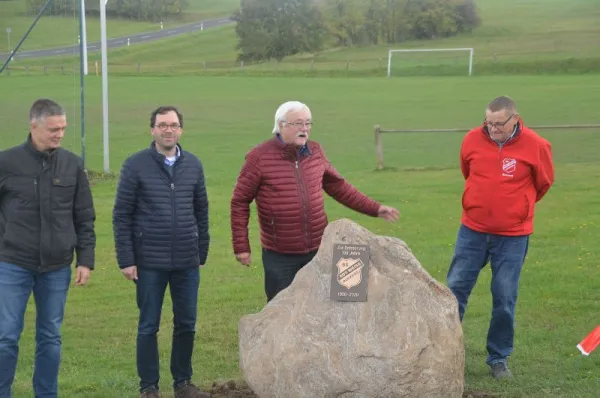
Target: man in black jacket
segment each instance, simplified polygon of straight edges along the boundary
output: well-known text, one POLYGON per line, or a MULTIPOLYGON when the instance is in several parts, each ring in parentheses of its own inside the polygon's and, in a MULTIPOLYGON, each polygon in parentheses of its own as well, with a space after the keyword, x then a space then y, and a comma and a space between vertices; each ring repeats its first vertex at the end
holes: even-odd
POLYGON ((71 275, 71 263, 77 253, 75 285, 85 285, 94 266, 95 236, 94 228, 95 214, 89 183, 81 159, 76 155, 60 147, 67 125, 65 112, 60 105, 50 99, 40 99, 34 102, 30 110, 30 134, 24 144, 0 152, 0 397, 10 397, 17 364, 18 342, 24 326, 24 315, 29 297, 33 291, 36 307, 36 348, 33 386, 35 397, 56 397, 61 354, 61 336, 60 332, 71 275))
POLYGON ((165 106, 157 109, 151 115, 150 125, 153 141, 148 149, 140 151, 127 159, 122 166, 113 213, 113 226, 118 264, 125 278, 135 281, 139 314, 137 345, 137 362, 141 397, 158 397, 159 363, 157 339, 164 295, 168 284, 173 304, 174 326, 171 356, 171 370, 176 397, 210 397, 191 383, 192 371, 191 361, 194 343, 200 270, 206 262, 209 246, 208 215, 208 203, 202 162, 191 153, 182 150, 178 142, 183 130, 183 117, 175 107, 165 106))

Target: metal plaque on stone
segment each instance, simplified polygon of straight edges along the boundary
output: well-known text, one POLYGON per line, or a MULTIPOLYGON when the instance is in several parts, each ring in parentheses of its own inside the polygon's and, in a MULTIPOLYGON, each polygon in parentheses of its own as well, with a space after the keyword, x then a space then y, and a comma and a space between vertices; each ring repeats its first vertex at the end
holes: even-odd
POLYGON ((368 270, 370 259, 369 245, 364 245, 340 243, 335 243, 333 247, 332 268, 330 299, 338 301, 367 302, 368 270))

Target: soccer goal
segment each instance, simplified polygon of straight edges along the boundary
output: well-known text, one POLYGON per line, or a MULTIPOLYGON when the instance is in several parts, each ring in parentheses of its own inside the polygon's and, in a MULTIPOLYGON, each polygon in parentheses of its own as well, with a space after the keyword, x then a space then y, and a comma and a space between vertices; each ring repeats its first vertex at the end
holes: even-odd
POLYGON ((413 53, 436 52, 469 52, 468 71, 468 75, 471 76, 473 68, 473 60, 474 48, 441 48, 439 49, 399 49, 389 50, 388 57, 388 61, 387 76, 391 78, 392 70, 392 57, 394 53, 413 53))

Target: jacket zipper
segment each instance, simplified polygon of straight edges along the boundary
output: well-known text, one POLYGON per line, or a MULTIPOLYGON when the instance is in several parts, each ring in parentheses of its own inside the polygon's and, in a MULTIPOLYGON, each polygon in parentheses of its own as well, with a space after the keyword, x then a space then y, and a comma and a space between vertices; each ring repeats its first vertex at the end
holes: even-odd
MULTIPOLYGON (((38 183, 37 178, 33 177, 34 197, 34 203, 37 203, 36 202, 41 204, 41 202, 38 198, 38 183)), ((40 266, 42 265, 43 253, 43 240, 41 236, 41 230, 40 232, 40 259, 39 257, 40 262, 40 266)), ((41 206, 40 209, 40 221, 43 214, 41 211, 41 206)))
POLYGON ((171 182, 170 186, 171 192, 172 217, 171 240, 171 268, 175 268, 174 260, 175 242, 175 230, 176 222, 175 218, 176 214, 175 207, 175 186, 174 182, 171 182))
MULTIPOLYGON (((501 145, 495 144, 498 145, 498 156, 497 158, 498 164, 500 171, 500 177, 498 179, 496 184, 494 184, 494 187, 492 195, 490 197, 490 201, 494 201, 496 197, 496 194, 497 188, 502 181, 501 174, 502 176, 502 153, 503 145, 501 145)), ((491 219, 493 217, 493 213, 494 205, 489 206, 489 215, 491 219)))
POLYGON ((300 174, 299 165, 298 159, 295 162, 295 172, 299 183, 301 194, 301 199, 303 218, 303 231, 305 238, 306 244, 307 249, 310 244, 310 240, 308 230, 308 222, 306 198, 306 194, 304 184, 300 174))
POLYGON ((168 177, 170 182, 168 186, 170 190, 171 204, 171 216, 172 220, 171 235, 171 268, 174 269, 174 265, 175 237, 176 215, 175 198, 175 185, 174 181, 175 179, 176 167, 179 161, 179 158, 172 166, 172 175, 165 169, 163 164, 159 161, 162 170, 168 177))
MULTIPOLYGON (((39 193, 39 185, 42 181, 46 181, 45 185, 49 192, 49 198, 48 202, 50 206, 52 206, 53 200, 53 189, 51 180, 50 176, 50 186, 48 186, 48 179, 45 174, 50 173, 48 163, 45 158, 42 161, 42 168, 39 179, 39 183, 35 179, 34 183, 34 187, 38 188, 39 193)), ((39 270, 47 265, 44 262, 44 238, 40 232, 40 265, 39 270)), ((42 209, 42 205, 41 194, 38 201, 40 205, 40 219, 42 220, 41 227, 41 231, 45 230, 44 229, 43 221, 44 217, 44 209, 42 209)), ((47 219, 48 225, 53 225, 53 213, 50 209, 47 213, 47 219)), ((53 245, 52 240, 52 233, 49 237, 50 243, 50 248, 53 245)))

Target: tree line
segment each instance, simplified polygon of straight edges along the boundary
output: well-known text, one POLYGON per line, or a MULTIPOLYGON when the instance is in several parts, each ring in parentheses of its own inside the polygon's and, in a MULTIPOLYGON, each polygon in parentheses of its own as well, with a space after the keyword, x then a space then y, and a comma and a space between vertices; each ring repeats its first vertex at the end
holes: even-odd
POLYGON ((339 46, 400 43, 407 40, 416 39, 424 40, 448 37, 467 32, 480 25, 480 21, 474 0, 241 0, 239 10, 232 16, 236 23, 236 34, 238 38, 238 60, 250 61, 281 60, 286 56, 306 52, 318 52, 328 44, 339 46))
MULTIPOLYGON (((159 21, 171 16, 177 16, 182 14, 189 6, 189 0, 112 0, 107 3, 106 10, 107 16, 111 16, 144 21, 159 21)), ((47 15, 60 16, 71 16, 75 13, 79 13, 79 0, 53 0, 46 12, 47 15)), ((48 0, 26 0, 27 12, 30 15, 36 15, 48 0)), ((99 1, 86 1, 86 14, 93 15, 99 15, 99 1)))

